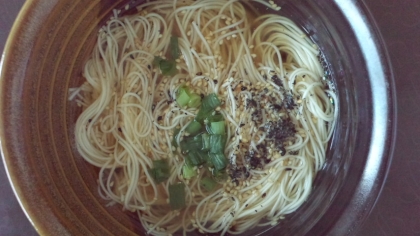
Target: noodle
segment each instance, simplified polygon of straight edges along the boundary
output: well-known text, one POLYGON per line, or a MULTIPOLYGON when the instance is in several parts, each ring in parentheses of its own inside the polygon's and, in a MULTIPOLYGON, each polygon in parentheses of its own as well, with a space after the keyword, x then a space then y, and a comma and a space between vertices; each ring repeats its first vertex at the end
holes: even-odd
MULTIPOLYGON (((99 32, 96 46, 84 69, 85 84, 69 91, 69 98, 84 108, 76 123, 75 137, 79 153, 89 163, 100 168, 99 177, 99 194, 112 204, 119 203, 125 210, 136 212, 147 233, 154 235, 166 235, 181 231, 184 235, 193 230, 206 233, 241 234, 253 227, 275 225, 288 214, 296 210, 308 198, 314 177, 325 161, 326 149, 333 132, 337 110, 334 104, 336 97, 322 79, 324 72, 319 60, 320 51, 293 22, 282 16, 270 14, 258 16, 250 7, 251 1, 225 0, 176 1, 170 0, 149 1, 137 7, 139 13, 135 15, 118 16, 117 11, 99 32), (188 86, 193 93, 206 95, 216 93, 222 104, 215 109, 226 119, 226 142, 224 153, 230 164, 226 169, 227 179, 222 179, 213 191, 206 190, 199 182, 213 170, 205 166, 194 167, 197 176, 187 179, 183 177, 184 158, 178 146, 188 135, 185 130, 200 108, 180 107, 175 100, 177 93, 182 86, 188 86), (166 76, 153 62, 157 56, 165 59, 170 48, 169 42, 172 35, 178 36, 181 57, 175 59, 177 74, 166 76), (169 204, 169 186, 179 182, 185 183, 185 208, 171 211, 169 204), (149 171, 156 160, 166 160, 170 169, 170 176, 162 183, 157 183, 149 171), (181 131, 173 144, 175 128, 181 131), (276 138, 283 134, 281 142, 276 138)), ((255 2, 278 11, 278 5, 260 0, 255 2)))

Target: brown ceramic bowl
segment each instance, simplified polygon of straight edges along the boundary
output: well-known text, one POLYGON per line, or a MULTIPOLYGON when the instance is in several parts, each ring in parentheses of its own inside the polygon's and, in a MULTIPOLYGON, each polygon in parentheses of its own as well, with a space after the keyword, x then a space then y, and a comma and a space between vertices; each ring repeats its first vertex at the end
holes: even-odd
MULTIPOLYGON (((0 90, 0 134, 4 160, 12 185, 21 204, 34 226, 41 235, 133 235, 144 234, 136 215, 121 211, 121 206, 106 207, 107 203, 99 197, 97 184, 98 170, 84 161, 75 148, 74 137, 74 125, 80 110, 75 103, 67 101, 68 88, 79 86, 83 80, 81 73, 84 64, 92 50, 99 27, 110 15, 112 10, 129 2, 121 0, 28 0, 20 13, 6 45, 2 66, 0 90)), ((386 54, 381 39, 364 5, 345 0, 326 1, 316 0, 310 1, 282 0, 277 3, 283 7, 282 12, 303 27, 324 52, 339 96, 338 104, 340 108, 337 129, 328 151, 327 163, 316 179, 313 194, 301 208, 266 234, 299 235, 340 235, 351 234, 358 228, 373 206, 383 184, 389 165, 392 151, 395 119, 393 83, 386 54)))

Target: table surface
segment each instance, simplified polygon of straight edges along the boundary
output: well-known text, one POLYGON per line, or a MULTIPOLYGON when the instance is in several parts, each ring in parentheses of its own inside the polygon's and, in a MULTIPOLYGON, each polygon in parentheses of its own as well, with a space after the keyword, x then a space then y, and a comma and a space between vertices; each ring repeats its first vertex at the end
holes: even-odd
MULTIPOLYGON (((365 0, 377 23, 385 41, 393 67, 396 85, 398 102, 398 125, 396 146, 392 165, 382 193, 373 211, 357 235, 420 235, 420 180, 420 161, 417 156, 420 151, 419 141, 415 138, 420 132, 420 127, 415 117, 420 117, 420 75, 420 20, 418 16, 420 11, 420 0, 365 0)), ((25 235, 29 236, 37 234, 21 209, 14 195, 10 185, 2 162, 0 164, 0 234, 5 236, 20 235, 25 235)), ((4 45, 14 20, 25 0, 0 0, 0 52, 3 52, 4 45)))

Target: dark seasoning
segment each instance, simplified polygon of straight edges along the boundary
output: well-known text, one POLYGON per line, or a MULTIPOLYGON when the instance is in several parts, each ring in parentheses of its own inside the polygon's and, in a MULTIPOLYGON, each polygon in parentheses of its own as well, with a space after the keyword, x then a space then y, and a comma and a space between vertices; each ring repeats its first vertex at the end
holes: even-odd
MULTIPOLYGON (((245 99, 245 105, 246 111, 250 113, 252 121, 259 131, 266 132, 266 139, 254 149, 250 149, 244 153, 244 157, 245 163, 241 165, 234 163, 233 159, 238 158, 236 155, 231 157, 230 166, 228 170, 229 175, 233 183, 238 186, 241 180, 246 180, 250 175, 250 170, 262 170, 266 164, 270 163, 269 153, 277 152, 282 156, 286 155, 286 142, 293 141, 296 131, 296 126, 288 114, 292 112, 298 112, 294 109, 298 106, 292 93, 284 88, 283 82, 274 71, 271 71, 268 79, 266 75, 262 77, 267 78, 267 82, 271 81, 274 84, 278 86, 279 90, 282 94, 283 100, 281 101, 274 96, 270 92, 268 88, 264 88, 258 91, 249 85, 241 85, 241 91, 249 90, 253 97, 245 99), (263 109, 267 112, 274 114, 276 118, 272 118, 266 119, 264 124, 263 109), (281 112, 283 116, 278 116, 281 112)), ((244 148, 245 146, 240 139, 237 149, 244 148)), ((289 155, 297 155, 299 151, 290 151, 289 155)), ((238 127, 243 128, 246 124, 242 123, 238 127)), ((285 168, 286 171, 292 170, 289 168, 285 168)))
MULTIPOLYGON (((291 91, 285 89, 282 79, 274 71, 270 71, 269 75, 263 74, 264 81, 271 82, 277 86, 282 95, 283 99, 279 101, 276 97, 270 96, 270 90, 265 87, 262 91, 258 91, 251 86, 249 88, 240 81, 232 90, 234 91, 240 83, 242 92, 247 90, 251 92, 252 97, 245 100, 245 105, 246 111, 250 113, 252 117, 252 121, 256 126, 260 125, 259 130, 266 133, 266 137, 262 144, 257 145, 256 149, 251 149, 245 152, 244 156, 245 163, 241 165, 234 164, 232 160, 238 158, 237 155, 232 156, 228 170, 229 175, 233 183, 237 186, 240 184, 240 180, 246 180, 250 175, 250 170, 256 169, 261 171, 266 164, 270 163, 269 154, 269 148, 271 152, 278 152, 282 156, 287 154, 292 155, 299 155, 299 150, 291 150, 287 153, 285 146, 287 142, 291 141, 293 142, 296 131, 295 125, 289 114, 301 115, 297 108, 303 105, 305 99, 300 100, 299 96, 294 97, 291 91), (262 118, 262 111, 264 105, 262 101, 266 102, 273 113, 277 114, 282 113, 284 116, 280 118, 268 120, 265 124, 261 125, 263 123, 262 118), (296 104, 295 100, 299 100, 300 104, 296 104)), ((318 58, 325 72, 321 82, 324 84, 324 89, 331 89, 335 94, 336 90, 331 78, 330 67, 326 60, 324 55, 320 52, 318 58)), ((236 149, 239 150, 245 146, 241 139, 236 149)), ((286 167, 284 171, 293 171, 292 167, 286 167)), ((241 123, 238 127, 243 128, 246 124, 241 123)), ((330 98, 332 104, 334 99, 330 98)), ((328 92, 326 96, 330 97, 328 92)), ((264 193, 263 198, 267 195, 264 193)), ((234 98, 238 101, 238 97, 234 98)), ((239 134, 237 129, 236 134, 239 134)))

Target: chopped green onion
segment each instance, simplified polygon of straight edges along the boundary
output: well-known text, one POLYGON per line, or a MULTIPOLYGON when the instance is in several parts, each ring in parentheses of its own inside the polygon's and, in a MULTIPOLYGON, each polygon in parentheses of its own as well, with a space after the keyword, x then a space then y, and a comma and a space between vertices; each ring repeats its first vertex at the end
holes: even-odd
POLYGON ((194 151, 192 152, 201 150, 203 145, 202 142, 202 138, 196 137, 198 138, 193 137, 195 138, 190 138, 184 139, 184 140, 180 142, 180 145, 181 151, 187 153, 192 151, 194 151))
POLYGON ((226 181, 227 177, 228 177, 226 171, 224 170, 218 171, 215 169, 212 170, 212 175, 216 182, 222 183, 226 181))
POLYGON ((178 41, 178 37, 175 36, 171 36, 170 41, 170 46, 169 44, 170 50, 170 55, 173 60, 175 60, 179 58, 181 54, 178 41))
POLYGON ((217 122, 212 122, 210 125, 211 129, 213 134, 221 134, 219 135, 225 134, 225 123, 224 121, 221 121, 217 122))
POLYGON ((200 150, 207 151, 210 149, 210 138, 208 134, 203 133, 202 135, 201 133, 202 143, 202 149, 200 150))
POLYGON ((197 153, 200 157, 200 159, 204 162, 202 163, 208 165, 206 166, 212 167, 213 165, 210 158, 209 153, 206 151, 200 151, 202 152, 197 152, 197 153))
POLYGON ((213 153, 222 153, 224 152, 224 148, 225 144, 223 141, 224 141, 223 137, 224 135, 215 134, 211 134, 209 139, 210 145, 210 152, 213 153))
POLYGON ((197 173, 195 169, 191 166, 187 165, 189 164, 184 164, 182 171, 183 175, 183 176, 185 179, 189 179, 197 175, 197 173))
POLYGON ((227 136, 226 135, 222 135, 222 144, 224 148, 226 145, 227 140, 227 136))
POLYGON ((153 168, 149 170, 150 176, 151 174, 153 178, 156 183, 160 183, 166 181, 170 176, 170 169, 166 161, 164 160, 157 160, 153 161, 153 168))
POLYGON ((222 114, 218 112, 215 113, 215 114, 208 117, 206 119, 209 123, 214 122, 224 121, 225 120, 222 114))
POLYGON ((175 75, 177 72, 176 63, 175 61, 163 60, 162 60, 159 65, 163 75, 175 75))
POLYGON ((202 106, 206 108, 214 109, 222 104, 215 93, 210 93, 212 94, 207 95, 203 100, 202 106))
POLYGON ((210 159, 208 153, 209 152, 202 152, 198 151, 197 150, 196 155, 198 155, 200 159, 200 165, 202 165, 206 163, 208 159, 209 160, 210 159))
POLYGON ((200 122, 203 122, 207 117, 211 116, 214 111, 214 110, 210 108, 211 109, 205 109, 202 105, 195 119, 200 122))
POLYGON ((195 108, 201 105, 201 97, 197 94, 193 93, 192 95, 191 93, 190 99, 188 103, 188 107, 195 108))
POLYGON ((198 166, 205 163, 206 160, 202 159, 202 156, 197 152, 190 152, 186 155, 185 160, 185 161, 188 165, 193 166, 198 166))
POLYGON ((192 93, 191 93, 189 88, 186 86, 183 86, 179 87, 177 91, 178 93, 182 91, 185 91, 190 97, 192 93))
POLYGON ((153 63, 154 65, 159 66, 160 69, 163 75, 173 75, 177 73, 176 62, 172 60, 166 60, 160 57, 155 57, 153 63))
POLYGON ((177 127, 174 131, 172 142, 172 145, 176 148, 178 147, 177 140, 178 134, 179 136, 180 129, 178 128, 177 127))
POLYGON ((221 103, 216 94, 214 93, 213 93, 203 98, 202 102, 201 107, 196 117, 196 121, 197 120, 200 122, 204 121, 204 119, 209 118, 207 117, 211 116, 214 111, 215 108, 221 105, 221 103))
POLYGON ((194 135, 200 132, 200 131, 202 127, 202 126, 198 121, 194 120, 190 122, 187 126, 185 130, 187 132, 192 135, 194 135))
POLYGON ((155 66, 159 66, 161 61, 164 60, 164 59, 158 56, 155 56, 153 61, 153 65, 155 66))
POLYGON ((150 171, 150 175, 151 174, 153 178, 156 183, 160 183, 165 181, 169 178, 169 174, 166 169, 152 168, 150 171))
POLYGON ((208 134, 214 134, 212 129, 211 128, 210 123, 207 123, 205 126, 206 130, 208 134))
POLYGON ((176 184, 170 185, 168 186, 169 196, 169 202, 172 209, 173 210, 178 210, 184 208, 186 204, 185 203, 185 187, 184 183, 178 183, 176 184))
POLYGON ((219 171, 225 169, 228 163, 228 162, 226 158, 223 153, 209 153, 210 159, 213 164, 215 169, 219 171))
POLYGON ((187 105, 190 100, 190 97, 187 90, 184 88, 179 88, 177 92, 176 100, 179 105, 179 106, 184 107, 187 105))
MULTIPOLYGON (((227 167, 228 162, 223 153, 226 143, 227 138, 225 134, 226 130, 225 125, 225 120, 222 114, 214 109, 221 105, 221 103, 216 94, 212 93, 202 99, 200 109, 194 121, 190 122, 184 130, 192 136, 183 138, 185 139, 179 143, 186 164, 183 168, 183 174, 189 177, 189 168, 191 168, 205 164, 205 165, 214 169, 214 171, 223 172, 221 171, 227 167), (199 134, 203 131, 203 126, 204 124, 207 132, 199 134)), ((196 102, 200 103, 200 97, 196 94, 190 92, 187 87, 180 87, 177 92, 177 101, 180 106, 188 105, 189 107, 200 106, 194 103, 196 102)))
POLYGON ((217 184, 217 182, 216 182, 211 178, 207 177, 203 177, 200 182, 201 186, 202 186, 208 191, 213 191, 217 184))
POLYGON ((169 169, 167 162, 164 160, 154 160, 153 163, 153 168, 168 169, 169 169))

